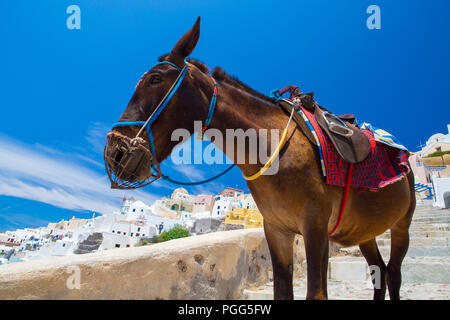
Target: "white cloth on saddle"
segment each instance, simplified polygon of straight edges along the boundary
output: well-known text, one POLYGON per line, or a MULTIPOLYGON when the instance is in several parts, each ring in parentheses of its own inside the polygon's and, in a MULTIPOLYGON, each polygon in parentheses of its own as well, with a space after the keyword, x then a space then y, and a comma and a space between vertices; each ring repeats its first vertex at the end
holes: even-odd
POLYGON ((404 150, 409 152, 409 150, 396 139, 393 135, 386 131, 382 129, 377 128, 373 126, 369 123, 364 122, 361 126, 361 129, 365 129, 371 131, 374 135, 375 140, 379 142, 398 149, 404 150))

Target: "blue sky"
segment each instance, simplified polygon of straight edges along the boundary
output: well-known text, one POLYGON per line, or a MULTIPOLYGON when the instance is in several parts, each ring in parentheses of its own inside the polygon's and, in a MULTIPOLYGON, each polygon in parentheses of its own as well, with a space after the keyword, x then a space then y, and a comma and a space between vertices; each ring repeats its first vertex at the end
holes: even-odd
MULTIPOLYGON (((299 85, 305 92, 314 91, 316 100, 336 113, 355 113, 360 121, 369 122, 390 132, 413 151, 432 134, 445 131, 450 118, 449 75, 450 2, 446 1, 382 1, 378 0, 314 1, 275 1, 151 1, 123 0, 107 1, 83 0, 25 1, 17 0, 0 2, 0 32, 2 44, 0 52, 0 102, 2 119, 0 129, 0 231, 27 226, 37 226, 73 216, 88 217, 91 211, 104 212, 118 206, 124 194, 132 195, 147 202, 171 193, 175 186, 163 181, 134 192, 111 191, 104 172, 102 155, 106 132, 124 110, 141 75, 153 66, 158 56, 169 51, 181 35, 191 27, 199 14, 202 18, 200 41, 192 56, 203 61, 211 67, 219 65, 262 93, 291 84, 299 85), (381 9, 381 30, 369 30, 366 26, 366 7, 376 3, 381 9), (66 8, 74 3, 81 8, 81 30, 69 30, 66 26, 66 8)), ((194 180, 206 178, 223 170, 226 166, 172 166, 169 159, 163 165, 163 172, 178 180, 194 180)), ((240 172, 236 167, 229 174, 210 184, 188 189, 195 193, 217 193, 225 186, 246 188, 240 172)))

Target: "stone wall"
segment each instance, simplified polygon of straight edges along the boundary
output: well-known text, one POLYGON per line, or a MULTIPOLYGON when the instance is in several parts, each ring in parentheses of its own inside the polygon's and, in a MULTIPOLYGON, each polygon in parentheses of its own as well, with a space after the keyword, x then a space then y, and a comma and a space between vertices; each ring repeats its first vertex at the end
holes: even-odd
MULTIPOLYGON (((0 299, 239 299, 245 288, 257 286, 268 282, 271 277, 271 262, 263 229, 254 229, 227 231, 180 239, 158 244, 141 247, 108 250, 89 254, 60 257, 16 263, 0 266, 0 299), (76 270, 79 270, 80 289, 69 289, 67 283, 72 287, 76 284, 76 270)), ((296 259, 300 266, 304 256, 300 250, 296 259)))

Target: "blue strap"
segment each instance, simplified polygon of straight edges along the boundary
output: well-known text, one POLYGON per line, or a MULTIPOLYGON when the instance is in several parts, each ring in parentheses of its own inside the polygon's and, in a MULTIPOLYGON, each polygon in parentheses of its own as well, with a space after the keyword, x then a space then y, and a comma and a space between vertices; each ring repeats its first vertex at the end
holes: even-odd
POLYGON ((154 143, 154 140, 151 128, 150 123, 148 123, 146 128, 150 144, 152 156, 156 157, 156 151, 154 143))
MULTIPOLYGON (((112 130, 118 127, 135 126, 141 126, 145 125, 145 121, 137 121, 133 122, 117 122, 113 124, 112 129, 112 130)), ((155 147, 154 142, 154 140, 150 124, 147 124, 146 129, 150 144, 151 152, 154 157, 156 157, 155 147)), ((154 163, 153 166, 155 166, 154 163)))
POLYGON ((276 102, 282 99, 282 97, 279 92, 279 90, 275 89, 273 90, 271 90, 269 97, 276 102))
MULTIPOLYGON (((176 84, 168 96, 159 108, 158 110, 152 117, 147 124, 146 129, 150 144, 151 152, 154 157, 156 157, 156 152, 154 144, 153 134, 152 133, 151 126, 153 123, 164 109, 172 98, 175 93, 178 89, 185 76, 187 72, 187 67, 181 68, 170 62, 166 61, 161 62, 156 65, 167 64, 171 65, 183 72, 176 84)), ((117 122, 113 124, 112 129, 122 126, 141 126, 145 125, 146 121, 137 121, 133 122, 117 122)))
POLYGON ((127 126, 143 126, 145 123, 145 121, 137 121, 133 122, 117 122, 113 124, 112 129, 115 129, 116 127, 127 126))
MULTIPOLYGON (((205 121, 205 126, 209 126, 210 123, 212 119, 214 113, 216 102, 216 94, 214 93, 211 100, 209 108, 207 117, 205 121)), ((215 81, 214 85, 215 89, 217 87, 217 83, 215 81)))
MULTIPOLYGON (((156 64, 157 65, 168 64, 176 68, 180 71, 182 70, 182 68, 176 65, 175 64, 168 61, 163 61, 156 64)), ((186 63, 186 60, 185 61, 186 63)))
POLYGON ((231 164, 227 169, 215 176, 205 180, 194 182, 183 182, 171 179, 170 177, 166 175, 162 175, 162 178, 175 184, 187 186, 191 186, 203 184, 210 182, 216 179, 225 174, 232 169, 235 165, 236 164, 231 164))
POLYGON ((153 114, 153 115, 149 122, 149 125, 153 124, 153 123, 164 109, 172 98, 178 89, 182 82, 187 72, 187 68, 186 67, 182 69, 182 74, 175 86, 169 95, 163 103, 155 114, 153 114))

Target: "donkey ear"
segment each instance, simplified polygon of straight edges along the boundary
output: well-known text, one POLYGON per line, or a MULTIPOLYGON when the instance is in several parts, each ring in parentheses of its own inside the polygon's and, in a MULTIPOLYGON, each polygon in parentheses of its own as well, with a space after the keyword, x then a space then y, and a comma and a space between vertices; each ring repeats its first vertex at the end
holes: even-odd
POLYGON ((179 66, 184 66, 184 59, 190 55, 194 49, 198 41, 200 34, 200 15, 192 28, 179 40, 172 50, 169 56, 169 60, 170 60, 179 66))

